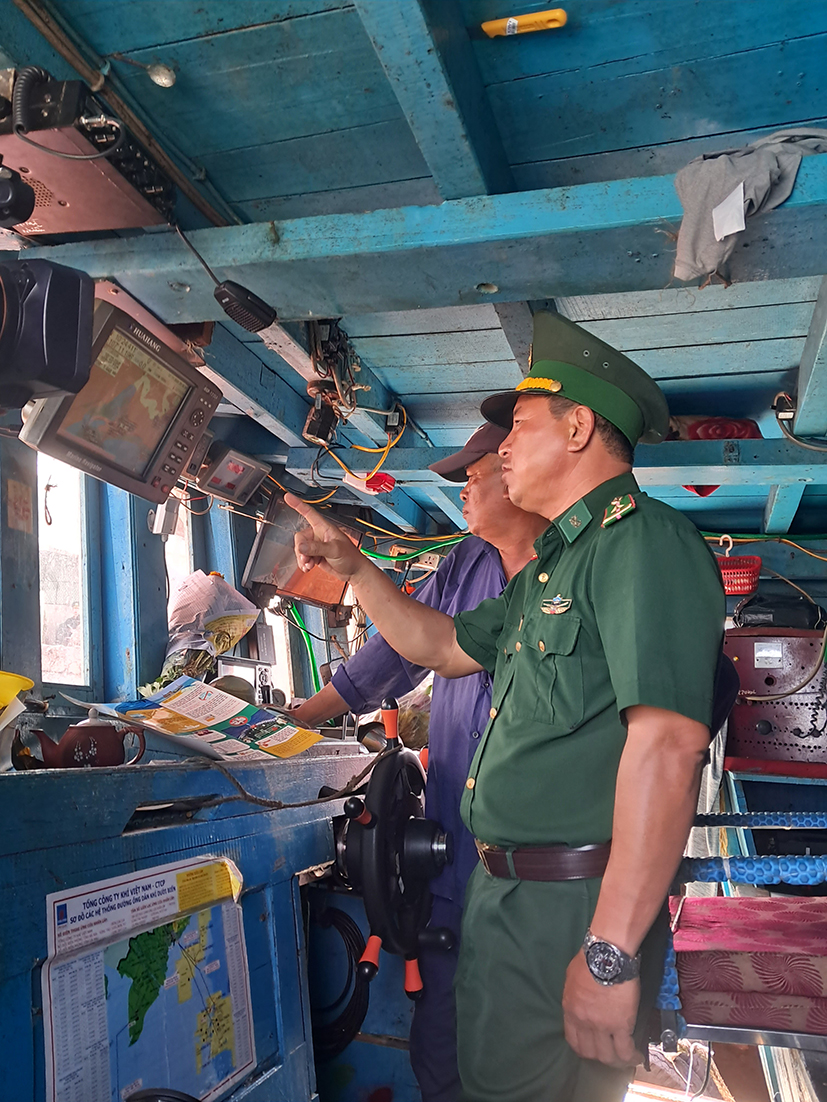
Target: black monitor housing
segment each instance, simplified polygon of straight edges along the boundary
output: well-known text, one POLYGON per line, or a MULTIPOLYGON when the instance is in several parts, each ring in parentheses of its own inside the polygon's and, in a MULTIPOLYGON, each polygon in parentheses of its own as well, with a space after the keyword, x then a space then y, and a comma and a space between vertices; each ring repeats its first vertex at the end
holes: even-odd
POLYGON ((220 400, 221 392, 186 358, 187 350, 183 342, 120 289, 106 283, 97 285, 92 340, 92 365, 88 382, 75 396, 35 399, 23 410, 24 424, 19 436, 25 443, 95 477, 157 504, 165 501, 186 468, 220 400))

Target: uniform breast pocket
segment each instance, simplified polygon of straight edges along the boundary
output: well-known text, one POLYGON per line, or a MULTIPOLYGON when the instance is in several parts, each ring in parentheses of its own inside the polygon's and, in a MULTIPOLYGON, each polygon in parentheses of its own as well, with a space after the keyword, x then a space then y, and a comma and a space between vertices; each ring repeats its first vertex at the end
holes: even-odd
POLYGON ((543 618, 525 624, 516 641, 512 643, 513 651, 514 674, 511 691, 514 695, 515 711, 528 718, 569 730, 582 722, 584 711, 584 699, 582 662, 577 646, 581 625, 580 619, 567 613, 543 618))

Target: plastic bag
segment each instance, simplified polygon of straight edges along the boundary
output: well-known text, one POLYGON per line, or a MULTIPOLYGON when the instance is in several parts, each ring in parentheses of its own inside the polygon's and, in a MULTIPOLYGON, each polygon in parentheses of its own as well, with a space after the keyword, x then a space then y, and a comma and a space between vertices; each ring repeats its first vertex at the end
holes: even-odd
POLYGON ((168 659, 172 654, 185 650, 204 650, 214 657, 231 650, 252 627, 259 615, 259 608, 233 588, 219 575, 196 571, 185 579, 174 596, 169 613, 169 641, 166 654, 168 659))

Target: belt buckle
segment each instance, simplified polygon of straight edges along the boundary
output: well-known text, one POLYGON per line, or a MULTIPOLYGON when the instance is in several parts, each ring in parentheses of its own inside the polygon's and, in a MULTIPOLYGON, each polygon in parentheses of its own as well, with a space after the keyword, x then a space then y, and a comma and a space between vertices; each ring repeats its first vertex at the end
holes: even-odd
POLYGON ((488 852, 497 849, 497 847, 491 846, 475 838, 475 844, 479 858, 485 870, 486 874, 493 875, 488 865, 487 856, 488 852))

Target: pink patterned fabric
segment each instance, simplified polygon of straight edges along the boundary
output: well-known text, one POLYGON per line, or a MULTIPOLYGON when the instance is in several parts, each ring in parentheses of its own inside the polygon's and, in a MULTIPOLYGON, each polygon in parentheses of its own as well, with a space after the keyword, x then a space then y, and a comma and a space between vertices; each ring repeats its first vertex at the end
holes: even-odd
POLYGON ((735 1026, 827 1034, 827 899, 673 898, 669 904, 674 919, 682 902, 674 938, 684 1014, 689 1021, 700 1024, 735 1026))
MULTIPOLYGON (((678 927, 675 933, 675 947, 678 952, 696 950, 725 950, 751 952, 801 952, 813 955, 827 953, 827 898, 716 898, 688 897, 683 900, 678 927)), ((681 900, 672 896, 670 907, 673 919, 681 900)))

